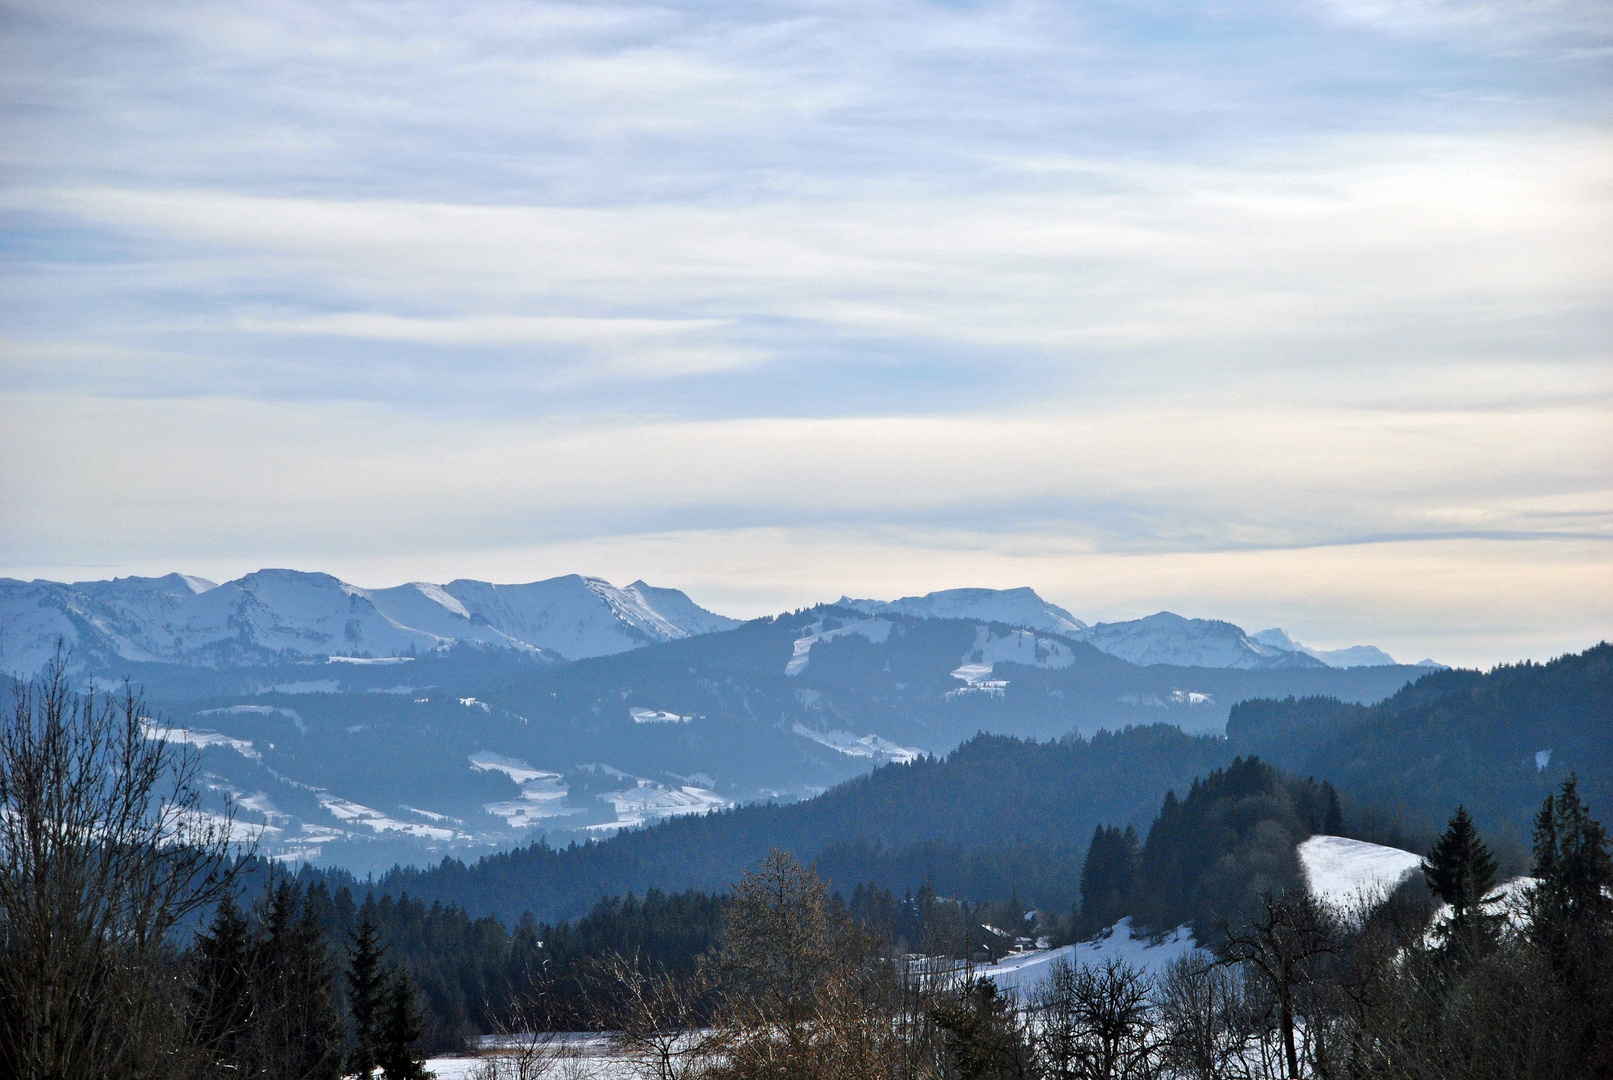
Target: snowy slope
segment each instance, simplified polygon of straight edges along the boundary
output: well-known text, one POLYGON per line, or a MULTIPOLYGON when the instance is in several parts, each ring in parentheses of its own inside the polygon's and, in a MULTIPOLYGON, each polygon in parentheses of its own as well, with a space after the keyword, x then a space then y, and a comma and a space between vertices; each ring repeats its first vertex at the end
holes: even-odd
POLYGON ((1305 646, 1294 640, 1280 628, 1273 628, 1249 635, 1252 641, 1289 651, 1304 653, 1324 662, 1330 667, 1343 668, 1362 666, 1388 666, 1396 663, 1392 656, 1377 647, 1360 645, 1340 649, 1326 650, 1305 646))
POLYGON ((713 613, 697 605, 682 590, 653 587, 639 579, 624 589, 622 593, 634 597, 690 636, 729 630, 741 625, 741 621, 713 613))
POLYGON ((600 579, 571 576, 517 586, 462 580, 445 587, 422 582, 368 591, 326 574, 264 569, 222 585, 183 575, 68 584, 0 579, 0 671, 27 675, 40 670, 62 640, 80 661, 103 667, 116 659, 209 665, 230 665, 291 658, 412 655, 464 641, 528 651, 546 650, 571 659, 616 653, 651 643, 729 628, 737 623, 701 609, 680 591, 639 584, 623 591, 600 579))
POLYGON ((1028 587, 1010 590, 956 589, 887 601, 842 597, 836 604, 868 614, 892 613, 924 618, 958 618, 1000 623, 1087 642, 1100 650, 1139 665, 1163 664, 1220 668, 1341 667, 1390 665, 1396 661, 1371 645, 1331 651, 1303 648, 1278 628, 1251 635, 1232 623, 1217 620, 1187 619, 1166 611, 1137 620, 1089 625, 1063 609, 1044 600, 1028 587))
POLYGON ((1218 620, 1188 619, 1169 612, 1161 612, 1143 619, 1094 625, 1080 635, 1081 639, 1107 653, 1141 666, 1160 664, 1221 668, 1323 667, 1323 662, 1307 655, 1255 641, 1234 624, 1218 620))
POLYGON ((1207 964, 1213 957, 1199 949, 1188 926, 1179 927, 1156 944, 1150 938, 1132 938, 1131 918, 1127 917, 1094 938, 1061 948, 1009 955, 997 964, 976 969, 976 974, 992 979, 1003 991, 1012 991, 1023 1001, 1041 988, 1051 974, 1054 962, 1061 959, 1073 967, 1083 965, 1100 965, 1116 957, 1157 980, 1171 964, 1185 956, 1200 956, 1207 964))
POLYGON ((691 636, 691 632, 653 608, 642 592, 619 589, 600 578, 570 575, 521 585, 496 585, 482 581, 456 580, 443 588, 469 611, 514 639, 555 651, 572 660, 619 653, 651 643, 691 636))
POLYGON ((365 590, 366 594, 382 614, 400 625, 426 631, 446 641, 463 640, 526 650, 535 649, 533 645, 515 638, 473 617, 461 602, 438 585, 417 582, 386 589, 365 590))
POLYGON ((1019 626, 1048 633, 1074 634, 1084 629, 1086 625, 1065 610, 1042 599, 1031 589, 1027 587, 1008 590, 972 588, 937 591, 924 596, 906 597, 894 601, 860 600, 843 597, 837 604, 869 614, 892 613, 924 618, 949 619, 970 619, 1019 626))
POLYGON ((1404 850, 1336 836, 1316 835, 1299 844, 1298 854, 1312 894, 1343 911, 1380 902, 1405 880, 1419 870, 1422 864, 1421 856, 1404 850))

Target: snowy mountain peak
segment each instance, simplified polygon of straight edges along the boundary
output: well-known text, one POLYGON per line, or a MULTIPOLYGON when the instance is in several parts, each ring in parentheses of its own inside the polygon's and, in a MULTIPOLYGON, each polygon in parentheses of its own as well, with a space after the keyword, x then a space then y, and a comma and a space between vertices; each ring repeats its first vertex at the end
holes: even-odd
POLYGON ((1006 590, 967 588, 937 591, 921 596, 909 596, 890 602, 842 597, 836 604, 868 614, 893 613, 923 618, 966 619, 1002 623, 1050 633, 1076 635, 1087 626, 1064 609, 1044 600, 1029 586, 1006 590))
POLYGON ((381 589, 364 589, 328 574, 266 568, 222 585, 186 575, 75 583, 0 581, 0 671, 25 675, 40 670, 62 640, 81 661, 100 666, 122 660, 212 665, 235 665, 294 658, 407 656, 465 641, 573 659, 617 653, 647 644, 728 628, 738 624, 701 608, 680 591, 638 583, 624 591, 601 579, 574 575, 516 586, 461 580, 445 586, 422 582, 381 589))
POLYGON ((1089 625, 1065 610, 1044 600, 1030 588, 1003 590, 972 588, 947 590, 889 601, 842 597, 836 604, 868 615, 888 613, 924 618, 947 618, 1002 623, 1085 642, 1106 653, 1140 665, 1162 664, 1219 668, 1332 667, 1376 666, 1396 663, 1391 656, 1369 645, 1337 650, 1311 649, 1293 641, 1283 630, 1274 628, 1252 635, 1226 620, 1190 619, 1165 611, 1136 620, 1089 625))
POLYGON ((1322 660, 1268 642, 1256 641, 1234 624, 1220 620, 1190 619, 1168 612, 1161 612, 1138 620, 1094 624, 1079 637, 1107 653, 1141 666, 1157 664, 1221 668, 1324 667, 1322 660))
POLYGON ((1367 666, 1388 666, 1396 663, 1392 656, 1377 647, 1361 645, 1332 650, 1324 650, 1301 645, 1280 628, 1273 628, 1250 635, 1252 640, 1291 652, 1302 653, 1314 657, 1331 667, 1340 668, 1367 666))
POLYGON ((642 602, 661 614, 671 623, 691 636, 728 630, 741 625, 741 620, 715 614, 697 605, 681 590, 651 586, 639 579, 624 589, 625 593, 639 597, 642 602))

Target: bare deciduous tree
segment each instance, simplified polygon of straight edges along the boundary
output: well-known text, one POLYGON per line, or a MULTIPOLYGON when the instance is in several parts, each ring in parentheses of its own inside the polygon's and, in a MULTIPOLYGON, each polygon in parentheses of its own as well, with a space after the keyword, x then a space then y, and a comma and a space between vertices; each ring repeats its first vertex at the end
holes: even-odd
POLYGON ((649 1080, 685 1080, 699 1075, 721 1044, 720 1034, 710 1027, 709 1000, 713 989, 708 970, 702 969, 685 976, 643 963, 639 957, 610 952, 593 966, 584 983, 597 1019, 610 1029, 612 1046, 625 1057, 634 1074, 649 1080))
POLYGON ((1295 1025, 1307 991, 1314 983, 1315 969, 1320 959, 1337 951, 1340 930, 1331 909, 1307 892, 1296 891, 1280 894, 1264 893, 1260 909, 1244 928, 1226 933, 1225 954, 1229 961, 1240 962, 1262 975, 1275 1003, 1287 1077, 1301 1076, 1295 1025))
POLYGON ((234 869, 233 814, 211 815, 201 812, 198 758, 187 746, 168 742, 142 712, 140 700, 127 685, 121 697, 98 699, 71 690, 64 656, 60 654, 36 681, 12 686, 12 710, 0 730, 0 1050, 0 1070, 22 1077, 93 1078, 173 1073, 185 1025, 177 1013, 183 1001, 169 933, 226 891, 234 869))
POLYGON ((1170 965, 1159 981, 1157 995, 1161 1063, 1168 1074, 1188 1080, 1230 1080, 1242 1071, 1246 1029, 1241 972, 1235 968, 1205 963, 1195 956, 1185 956, 1170 965))

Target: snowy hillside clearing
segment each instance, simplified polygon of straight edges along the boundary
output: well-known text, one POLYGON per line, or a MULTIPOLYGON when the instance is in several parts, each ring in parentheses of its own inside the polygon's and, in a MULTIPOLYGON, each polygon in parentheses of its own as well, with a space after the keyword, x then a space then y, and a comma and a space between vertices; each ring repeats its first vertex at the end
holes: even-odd
POLYGON ((1316 835, 1300 844, 1297 851, 1311 893, 1340 912, 1351 912, 1381 903, 1405 880, 1420 870, 1423 857, 1404 850, 1336 836, 1316 835))
POLYGON ((796 676, 806 669, 810 659, 810 650, 816 643, 851 634, 859 634, 875 644, 883 644, 888 638, 894 623, 881 619, 866 619, 851 622, 826 630, 822 620, 810 624, 805 635, 795 641, 792 658, 786 664, 785 675, 796 676))
POLYGON ((588 826, 590 830, 604 832, 639 827, 673 817, 704 814, 729 807, 732 802, 710 790, 691 785, 668 787, 653 781, 641 779, 636 787, 604 794, 599 797, 611 804, 616 812, 616 821, 588 826))
POLYGON ((1185 956, 1198 956, 1208 965, 1214 957, 1198 947, 1188 926, 1178 927, 1156 944, 1148 937, 1135 938, 1130 917, 1126 917, 1092 939, 1056 949, 1010 954, 997 964, 975 969, 975 974, 992 979, 1001 990, 1013 992, 1023 1001, 1038 990, 1050 976, 1055 961, 1061 959, 1072 965, 1102 965, 1112 958, 1119 958, 1153 978, 1159 978, 1171 964, 1185 956))
POLYGON ((670 711, 641 708, 631 708, 629 712, 632 720, 638 724, 661 723, 689 723, 695 718, 689 715, 681 715, 670 711))
POLYGON ((906 764, 922 756, 924 751, 914 748, 904 747, 873 734, 858 736, 851 732, 837 730, 821 731, 814 730, 797 721, 793 727, 793 733, 852 757, 869 758, 880 764, 891 762, 906 764))

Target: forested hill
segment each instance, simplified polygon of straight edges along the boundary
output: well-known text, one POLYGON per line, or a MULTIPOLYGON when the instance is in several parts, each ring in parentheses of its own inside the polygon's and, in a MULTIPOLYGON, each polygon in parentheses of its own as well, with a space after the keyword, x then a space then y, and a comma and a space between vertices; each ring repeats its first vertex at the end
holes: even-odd
POLYGON ((723 889, 774 846, 792 850, 847 888, 870 880, 898 889, 917 888, 929 877, 943 894, 997 899, 1017 890, 1027 903, 1063 910, 1073 901, 1086 840, 1098 822, 1149 822, 1165 794, 1231 759, 1226 740, 1159 725, 1046 742, 980 734, 947 756, 886 766, 810 800, 786 806, 754 805, 698 818, 682 818, 587 845, 556 849, 540 844, 482 859, 471 867, 450 859, 430 870, 396 869, 378 882, 384 891, 462 904, 474 914, 492 913, 512 922, 528 909, 545 921, 578 916, 603 897, 648 890, 723 889))
POLYGON ((462 904, 474 914, 494 914, 511 921, 529 910, 544 921, 577 917, 601 898, 648 890, 723 889, 774 846, 790 849, 845 889, 870 881, 900 891, 931 881, 944 896, 999 901, 1016 892, 1027 904, 1062 911, 1074 900, 1087 841, 1098 824, 1147 828, 1167 791, 1186 792, 1194 780, 1250 754, 1336 787, 1356 828, 1376 814, 1412 835, 1432 835, 1459 802, 1471 807, 1482 826, 1521 843, 1542 800, 1574 769, 1592 806, 1613 804, 1613 645, 1546 663, 1430 674, 1376 707, 1319 697, 1245 702, 1235 707, 1227 737, 1191 736, 1165 724, 1047 742, 981 734, 944 757, 888 765, 806 801, 785 806, 753 805, 704 817, 683 818, 599 842, 557 849, 540 844, 489 857, 469 866, 449 859, 429 870, 395 869, 378 882, 383 891, 462 904))
POLYGON ((1482 828, 1527 838, 1535 811, 1570 771, 1579 774, 1581 795, 1593 806, 1613 805, 1613 645, 1605 644, 1548 662, 1500 666, 1487 673, 1457 670, 1432 673, 1376 705, 1362 706, 1324 697, 1242 702, 1231 710, 1227 731, 1232 748, 1304 774, 1331 781, 1362 809, 1375 809, 1422 833, 1442 826, 1452 807, 1464 802, 1482 828))

